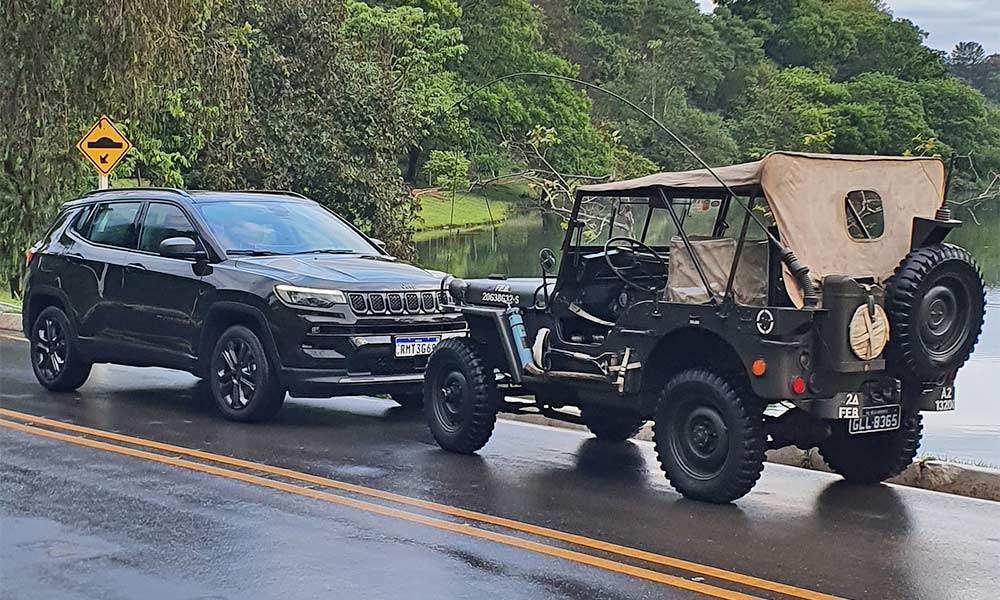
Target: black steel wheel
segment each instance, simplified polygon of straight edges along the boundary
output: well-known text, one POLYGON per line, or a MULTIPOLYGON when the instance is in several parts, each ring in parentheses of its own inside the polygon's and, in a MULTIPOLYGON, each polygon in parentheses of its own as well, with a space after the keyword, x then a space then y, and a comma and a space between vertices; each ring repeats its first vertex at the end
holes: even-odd
POLYGON ((897 475, 907 468, 913 461, 917 454, 922 437, 922 415, 915 413, 904 414, 900 428, 894 431, 850 435, 847 431, 846 421, 841 421, 837 423, 831 436, 819 444, 819 450, 826 464, 835 472, 849 481, 868 484, 878 483, 897 475))
POLYGON ((892 371, 906 380, 927 381, 952 373, 964 364, 973 351, 982 329, 985 313, 985 288, 980 270, 966 250, 949 244, 939 244, 912 250, 901 263, 888 283, 886 293, 886 307, 890 322, 890 340, 885 354, 892 371))
POLYGON ((412 392, 399 392, 391 393, 390 396, 397 404, 404 408, 411 409, 417 409, 423 407, 423 395, 422 391, 414 391, 412 392))
POLYGON ((616 410, 605 407, 593 406, 583 406, 581 410, 581 418, 586 426, 598 439, 610 441, 622 441, 632 438, 639 433, 645 421, 637 416, 622 414, 620 410, 616 410))
POLYGON ((424 381, 424 411, 431 433, 442 448, 454 452, 467 454, 475 452, 484 446, 491 436, 495 425, 499 400, 499 396, 492 368, 484 356, 479 344, 468 338, 451 338, 439 343, 429 358, 424 381))
POLYGON ((709 371, 698 369, 690 369, 679 373, 670 379, 661 394, 657 409, 654 430, 655 447, 660 464, 673 487, 686 497, 717 503, 728 503, 751 491, 763 469, 766 445, 762 407, 746 394, 742 395, 725 379, 709 371))
POLYGON ((237 421, 260 422, 271 420, 284 403, 285 391, 280 385, 277 375, 260 340, 253 331, 243 325, 235 325, 224 331, 217 341, 213 350, 209 383, 216 406, 227 419, 237 421))
POLYGON ((38 382, 49 390, 60 392, 76 390, 88 379, 92 364, 81 355, 75 330, 67 315, 59 307, 51 306, 41 311, 31 328, 30 349, 32 368, 38 382))

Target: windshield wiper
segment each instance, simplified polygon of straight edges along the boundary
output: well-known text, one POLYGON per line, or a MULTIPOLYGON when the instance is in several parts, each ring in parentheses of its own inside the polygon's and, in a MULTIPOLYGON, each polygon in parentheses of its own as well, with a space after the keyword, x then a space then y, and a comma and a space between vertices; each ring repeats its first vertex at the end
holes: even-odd
POLYGON ((357 251, 348 249, 317 249, 313 250, 310 250, 292 253, 295 254, 313 254, 317 253, 328 254, 340 255, 349 254, 357 254, 357 251))
POLYGON ((265 256, 286 255, 282 253, 264 250, 237 249, 235 250, 227 250, 225 254, 232 256, 265 256))

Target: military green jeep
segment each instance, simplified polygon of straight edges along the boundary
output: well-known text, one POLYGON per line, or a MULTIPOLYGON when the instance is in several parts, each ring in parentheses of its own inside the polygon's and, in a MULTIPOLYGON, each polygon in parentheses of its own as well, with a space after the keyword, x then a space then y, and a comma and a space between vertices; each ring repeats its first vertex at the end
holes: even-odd
POLYGON ((554 252, 541 251, 541 279, 447 279, 441 284, 470 325, 470 337, 441 341, 429 359, 424 386, 425 415, 436 441, 446 450, 472 454, 491 437, 498 412, 533 413, 586 425, 598 438, 622 441, 636 434, 645 421, 652 420, 656 453, 669 481, 686 497, 725 503, 747 494, 761 475, 766 449, 792 445, 818 448, 831 468, 849 480, 874 483, 896 475, 914 459, 921 437, 921 412, 954 410, 956 373, 972 352, 983 326, 985 294, 980 270, 965 250, 943 242, 949 231, 960 225, 944 206, 945 168, 940 159, 774 153, 757 162, 705 170, 658 174, 627 181, 579 187, 554 279, 554 252))

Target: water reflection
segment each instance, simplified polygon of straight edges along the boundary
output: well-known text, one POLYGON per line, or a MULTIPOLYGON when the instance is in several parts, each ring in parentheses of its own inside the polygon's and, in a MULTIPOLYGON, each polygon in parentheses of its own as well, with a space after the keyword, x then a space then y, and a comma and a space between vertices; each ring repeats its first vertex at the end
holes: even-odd
MULTIPOLYGON (((952 413, 927 414, 925 418, 925 437, 921 452, 928 455, 989 463, 1000 467, 1000 358, 1000 203, 977 210, 978 225, 966 214, 956 213, 956 217, 966 221, 965 225, 951 234, 949 241, 967 248, 979 262, 989 289, 987 315, 983 334, 971 360, 961 371, 957 383, 957 410, 952 413)), ((494 273, 504 273, 510 276, 539 276, 538 251, 547 246, 559 252, 565 232, 562 222, 557 216, 532 212, 517 215, 496 227, 461 233, 447 233, 416 243, 420 264, 461 276, 484 276, 494 273)))

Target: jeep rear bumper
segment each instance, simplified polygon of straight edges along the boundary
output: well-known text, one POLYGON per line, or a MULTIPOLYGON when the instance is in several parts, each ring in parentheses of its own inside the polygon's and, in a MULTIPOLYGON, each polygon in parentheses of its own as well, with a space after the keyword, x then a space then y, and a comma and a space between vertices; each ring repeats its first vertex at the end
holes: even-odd
POLYGON ((859 417, 862 410, 871 407, 900 404, 906 409, 924 412, 939 412, 955 410, 954 385, 936 386, 922 390, 915 398, 903 393, 898 383, 894 387, 886 382, 878 385, 874 382, 870 382, 857 392, 840 392, 829 398, 817 398, 796 400, 792 401, 795 406, 820 419, 855 419, 859 417))

